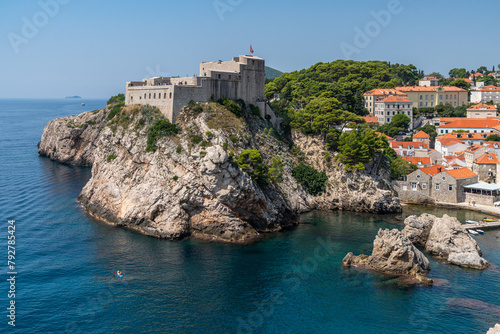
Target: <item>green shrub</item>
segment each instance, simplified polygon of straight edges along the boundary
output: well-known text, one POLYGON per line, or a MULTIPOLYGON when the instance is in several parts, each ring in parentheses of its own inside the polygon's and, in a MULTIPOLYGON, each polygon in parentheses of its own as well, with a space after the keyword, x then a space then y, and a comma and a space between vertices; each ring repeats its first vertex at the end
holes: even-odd
POLYGON ((331 157, 329 152, 325 152, 324 157, 325 160, 329 162, 331 158, 331 157))
POLYGON ((174 181, 177 181, 178 180, 178 176, 176 175, 174 175, 173 178, 174 181))
POLYGON ((207 137, 208 138, 210 139, 212 136, 212 132, 211 131, 207 131, 205 134, 207 137))
POLYGON ((124 102, 125 100, 125 95, 122 93, 119 94, 115 96, 113 96, 107 101, 107 105, 114 103, 124 102))
POLYGON ((94 125, 97 123, 94 121, 90 120, 86 122, 86 123, 90 125, 94 125))
POLYGON ((263 161, 261 154, 259 150, 243 150, 237 160, 238 164, 242 170, 246 171, 256 182, 263 186, 268 183, 268 172, 269 168, 263 161))
POLYGON ((117 158, 115 155, 111 154, 105 159, 109 162, 117 158))
POLYGON ((222 144, 222 148, 226 151, 227 151, 229 145, 227 145, 229 144, 225 142, 222 144))
POLYGON ((109 112, 107 119, 108 121, 112 119, 118 114, 121 112, 125 104, 123 103, 125 102, 120 102, 116 104, 111 108, 110 114, 109 112))
POLYGON ((318 195, 325 191, 326 186, 326 182, 328 178, 324 172, 319 172, 315 169, 313 167, 301 164, 293 168, 292 175, 298 183, 302 185, 307 192, 312 195, 318 195))
POLYGON ((256 116, 261 117, 260 115, 260 111, 259 107, 256 106, 252 104, 250 104, 249 107, 251 113, 256 116))
POLYGON ((234 143, 238 142, 238 137, 234 136, 235 135, 230 135, 229 139, 230 139, 232 143, 234 143))
POLYGON ((240 117, 242 111, 245 107, 245 105, 244 101, 240 99, 236 101, 232 100, 224 99, 219 99, 217 102, 222 105, 228 110, 238 117, 240 117))
POLYGON ((198 135, 190 135, 192 143, 196 145, 197 144, 198 144, 203 140, 202 136, 198 135))
POLYGON ((155 122, 148 130, 147 145, 146 152, 153 152, 157 150, 156 142, 160 138, 165 136, 178 134, 180 132, 180 128, 177 125, 170 123, 170 121, 166 119, 162 119, 155 122))
POLYGON ((210 142, 204 140, 201 142, 201 146, 204 148, 208 147, 209 145, 210 147, 210 142))
POLYGON ((182 150, 181 146, 178 146, 176 149, 176 153, 179 154, 180 154, 182 150))
POLYGON ((284 167, 284 163, 282 161, 279 156, 275 156, 272 161, 272 167, 268 170, 268 175, 272 182, 276 184, 283 182, 283 177, 282 172, 284 167))

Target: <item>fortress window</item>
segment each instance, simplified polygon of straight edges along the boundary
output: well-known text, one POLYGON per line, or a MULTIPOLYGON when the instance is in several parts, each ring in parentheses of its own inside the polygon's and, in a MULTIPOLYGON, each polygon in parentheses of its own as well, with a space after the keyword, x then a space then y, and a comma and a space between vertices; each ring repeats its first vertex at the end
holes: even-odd
POLYGON ((187 81, 186 80, 184 84, 187 85, 187 81))
POLYGON ((146 95, 147 96, 145 92, 144 94, 144 99, 146 99, 146 95))
POLYGON ((153 94, 153 99, 156 99, 156 93, 153 94))
POLYGON ((221 74, 218 74, 218 79, 221 79, 221 74))
POLYGON ((133 96, 131 96, 131 100, 133 100, 133 96))
POLYGON ((166 99, 166 91, 164 94, 164 99, 166 99))
POLYGON ((231 80, 231 75, 228 75, 228 79, 231 80))
POLYGON ((142 98, 142 96, 139 96, 139 100, 143 99, 142 98))
POLYGON ((172 92, 169 93, 169 97, 171 100, 172 96, 172 92))

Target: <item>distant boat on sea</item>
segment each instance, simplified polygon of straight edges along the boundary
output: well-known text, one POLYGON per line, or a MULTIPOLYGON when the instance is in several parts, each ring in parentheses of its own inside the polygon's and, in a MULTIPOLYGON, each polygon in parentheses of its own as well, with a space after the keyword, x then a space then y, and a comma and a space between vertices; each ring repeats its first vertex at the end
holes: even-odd
POLYGON ((80 104, 83 106, 85 106, 85 103, 80 104))
POLYGON ((83 97, 77 96, 68 96, 64 98, 68 99, 80 99, 83 97))

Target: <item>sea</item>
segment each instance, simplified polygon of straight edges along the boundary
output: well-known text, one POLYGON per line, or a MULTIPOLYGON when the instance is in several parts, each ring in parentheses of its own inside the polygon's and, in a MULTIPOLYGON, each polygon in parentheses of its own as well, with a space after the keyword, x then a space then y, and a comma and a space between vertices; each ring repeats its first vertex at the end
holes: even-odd
MULTIPOLYGON (((313 212, 302 215, 298 228, 264 237, 251 245, 235 245, 188 239, 178 241, 160 240, 102 223, 86 213, 76 198, 91 175, 91 169, 60 164, 37 155, 37 145, 47 122, 52 119, 102 108, 106 100, 0 99, 0 266, 2 281, 0 288, 0 333, 413 333, 485 333, 500 320, 500 230, 494 230, 475 237, 491 267, 484 271, 459 268, 428 256, 432 269, 429 276, 438 282, 432 287, 410 284, 402 279, 359 268, 341 268, 341 261, 348 252, 370 254, 374 238, 379 229, 402 229, 403 225, 395 216, 345 212, 313 212), (117 269, 125 273, 123 279, 115 276, 117 269)), ((437 215, 449 214, 461 220, 482 218, 485 214, 430 207, 406 206, 402 217, 425 212, 437 215)))

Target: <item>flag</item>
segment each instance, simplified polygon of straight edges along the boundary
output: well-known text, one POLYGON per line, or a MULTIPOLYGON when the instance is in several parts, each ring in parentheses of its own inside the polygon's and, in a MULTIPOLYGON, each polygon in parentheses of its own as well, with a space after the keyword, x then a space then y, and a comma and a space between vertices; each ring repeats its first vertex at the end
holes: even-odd
POLYGON ((250 45, 250 51, 253 55, 254 51, 251 44, 250 45))

